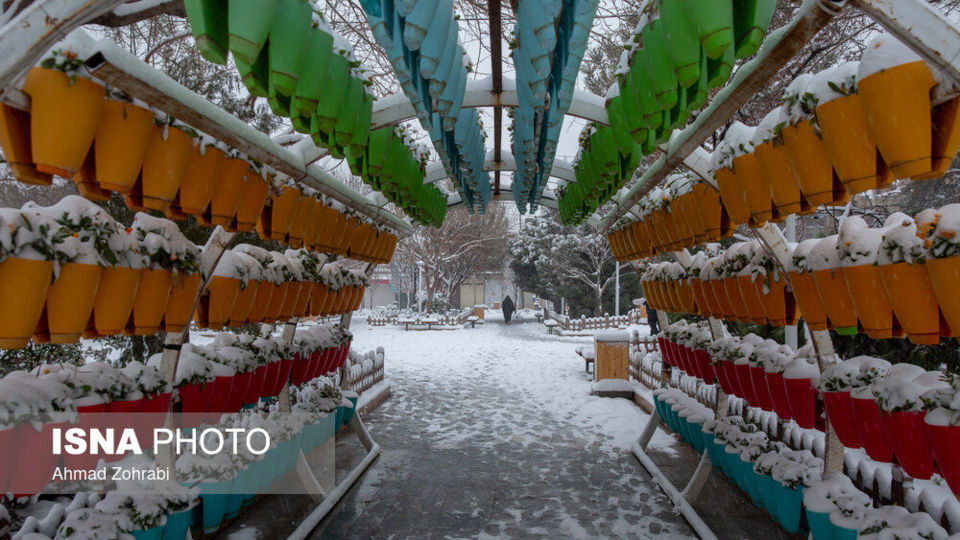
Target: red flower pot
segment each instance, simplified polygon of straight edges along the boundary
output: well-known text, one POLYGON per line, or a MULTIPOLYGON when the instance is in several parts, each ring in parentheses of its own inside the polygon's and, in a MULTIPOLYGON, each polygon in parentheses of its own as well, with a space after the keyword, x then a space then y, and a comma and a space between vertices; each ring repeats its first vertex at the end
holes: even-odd
POLYGON ((858 448, 862 445, 856 425, 856 417, 850 392, 826 392, 822 393, 826 412, 836 434, 843 445, 849 448, 858 448))
MULTIPOLYGON (((64 428, 79 427, 86 430, 103 427, 105 421, 104 414, 107 410, 107 403, 96 404, 77 407, 79 422, 73 425, 65 425, 64 428)), ((65 466, 72 469, 91 469, 95 467, 99 459, 97 454, 89 452, 75 455, 64 452, 62 455, 65 466)), ((36 444, 32 437, 38 436, 31 427, 26 432, 27 439, 21 438, 23 432, 18 433, 18 445, 36 444)), ((48 433, 42 447, 34 446, 35 453, 38 448, 48 448, 50 438, 48 433)), ((18 467, 23 464, 18 462, 18 467)))
POLYGON ((735 394, 736 390, 735 386, 731 379, 732 363, 728 361, 720 361, 714 365, 714 369, 721 387, 726 394, 735 394))
POLYGON ((251 383, 254 375, 254 371, 239 373, 234 376, 231 390, 227 404, 227 412, 235 412, 240 410, 245 401, 251 383))
POLYGON ((735 388, 739 391, 736 395, 747 400, 751 406, 756 406, 757 400, 750 377, 750 368, 749 364, 733 364, 736 380, 735 388))
POLYGON ((335 367, 339 368, 343 366, 347 358, 350 349, 351 341, 347 341, 341 345, 340 350, 340 355, 338 359, 337 363, 335 367))
POLYGON ((960 495, 960 426, 938 426, 927 424, 928 431, 936 463, 942 475, 955 495, 960 495))
POLYGON ((263 386, 261 392, 261 398, 277 396, 277 393, 275 390, 276 384, 279 374, 280 362, 278 361, 268 363, 265 374, 263 386))
MULTIPOLYGON (((12 427, 0 430, 0 455, 11 457, 15 455, 17 438, 17 426, 10 426, 12 427)), ((9 481, 14 471, 15 464, 12 459, 0 460, 0 492, 4 493, 8 492, 9 481)))
POLYGON ((658 344, 658 348, 661 354, 661 357, 664 362, 669 365, 672 365, 671 350, 670 352, 668 342, 663 336, 658 336, 656 339, 658 344))
POLYGON ((889 417, 879 407, 873 398, 852 398, 853 405, 856 418, 856 427, 861 444, 869 456, 876 461, 885 462, 890 462, 893 457, 892 425, 889 421, 889 417))
POLYGON ((702 378, 697 360, 693 349, 686 346, 683 346, 684 357, 688 374, 698 378, 702 378))
POLYGON ((784 378, 784 384, 789 402, 793 420, 801 427, 807 429, 813 429, 816 424, 816 397, 817 391, 812 384, 811 379, 792 379, 784 378))
POLYGON ((290 378, 290 374, 295 360, 291 359, 284 359, 278 362, 278 375, 274 389, 274 395, 278 395, 290 378))
POLYGON ((707 351, 700 349, 694 350, 694 355, 702 375, 701 378, 705 380, 709 384, 713 384, 715 375, 713 367, 712 361, 707 351))
MULTIPOLYGON (((16 444, 12 453, 6 455, 6 461, 12 466, 6 491, 12 492, 18 497, 39 493, 50 481, 61 456, 53 453, 51 445, 53 428, 67 429, 74 426, 65 423, 43 424, 40 430, 35 429, 30 423, 17 425, 15 429, 16 444)), ((80 466, 92 462, 91 466, 82 468, 92 468, 97 464, 98 456, 87 453, 76 457, 64 452, 63 456, 68 467, 80 466), (66 460, 67 456, 78 459, 66 460)), ((100 405, 100 414, 105 410, 105 406, 100 405)))
POLYGON ((290 380, 291 384, 298 386, 306 380, 307 371, 311 366, 311 361, 309 355, 305 357, 299 353, 296 353, 290 375, 290 380))
POLYGON ((890 413, 888 417, 890 423, 896 436, 892 437, 893 448, 898 461, 902 467, 911 477, 919 479, 929 479, 936 470, 930 436, 924 421, 926 411, 901 411, 890 413))
POLYGON ((308 369, 307 381, 312 380, 320 375, 322 367, 323 356, 324 350, 317 350, 310 353, 310 366, 308 369))
POLYGON ((264 385, 267 378, 268 365, 258 365, 254 371, 244 399, 244 404, 254 404, 258 402, 261 396, 264 385))
POLYGON ((789 419, 794 417, 791 408, 785 385, 785 381, 782 373, 774 373, 766 372, 766 384, 773 404, 774 410, 781 419, 789 419))
MULTIPOLYGON (((104 415, 105 427, 120 430, 126 428, 137 428, 136 424, 147 401, 146 397, 133 400, 117 400, 111 401, 106 404, 106 414, 104 415)), ((126 456, 122 454, 102 456, 106 462, 110 462, 117 461, 126 456)), ((148 439, 141 439, 138 435, 138 442, 142 445, 149 446, 149 441, 152 441, 152 437, 148 439)))
POLYGON ((204 387, 209 387, 211 383, 207 382, 202 388, 200 384, 190 383, 179 386, 178 391, 181 401, 181 411, 186 414, 199 413, 203 413, 207 411, 212 395, 209 391, 205 391, 204 387))
POLYGON ((111 401, 106 404, 106 412, 111 413, 137 413, 142 412, 147 402, 147 398, 141 398, 133 400, 117 400, 111 401))
POLYGON ((171 391, 166 393, 144 398, 143 408, 135 423, 135 432, 137 437, 141 444, 149 446, 154 437, 154 430, 163 427, 169 411, 169 406, 172 395, 171 391))
POLYGON ((750 377, 754 393, 757 398, 757 401, 760 408, 767 411, 774 411, 773 401, 767 385, 766 372, 763 367, 755 366, 751 366, 749 370, 750 377))

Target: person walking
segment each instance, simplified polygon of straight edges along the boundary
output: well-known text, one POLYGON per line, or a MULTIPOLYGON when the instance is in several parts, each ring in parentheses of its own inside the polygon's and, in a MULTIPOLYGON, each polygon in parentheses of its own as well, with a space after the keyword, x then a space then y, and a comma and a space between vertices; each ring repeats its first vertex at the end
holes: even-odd
POLYGON ((657 335, 660 331, 659 327, 659 323, 657 315, 656 310, 651 308, 645 298, 642 301, 646 311, 648 325, 650 328, 650 335, 653 336, 657 335))
POLYGON ((509 295, 504 298, 502 305, 502 310, 504 318, 505 323, 509 324, 510 321, 515 310, 515 306, 510 296, 509 295))

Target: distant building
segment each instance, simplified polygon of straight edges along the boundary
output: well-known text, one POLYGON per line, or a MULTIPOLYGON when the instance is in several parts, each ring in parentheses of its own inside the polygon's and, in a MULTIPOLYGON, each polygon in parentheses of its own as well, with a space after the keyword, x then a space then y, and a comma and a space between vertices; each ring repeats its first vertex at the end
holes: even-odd
POLYGON ((369 309, 375 307, 389 305, 396 301, 396 293, 391 284, 391 270, 390 265, 378 265, 370 278, 368 287, 366 288, 362 304, 362 308, 369 309))
POLYGON ((531 294, 518 291, 503 272, 485 272, 480 275, 468 278, 459 288, 459 304, 460 308, 483 304, 492 306, 501 302, 507 294, 512 297, 518 308, 533 308, 533 298, 531 294))

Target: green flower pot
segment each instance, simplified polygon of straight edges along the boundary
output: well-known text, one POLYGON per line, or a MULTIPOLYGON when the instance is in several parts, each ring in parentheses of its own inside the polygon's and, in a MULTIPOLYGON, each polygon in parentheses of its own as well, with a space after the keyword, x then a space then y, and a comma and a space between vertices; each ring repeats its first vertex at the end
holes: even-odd
POLYGON ((305 54, 309 50, 312 15, 312 8, 308 0, 272 0, 276 6, 271 24, 269 36, 270 86, 275 87, 278 94, 289 97, 295 93, 305 54))
POLYGON ((309 43, 291 105, 298 115, 308 118, 315 114, 323 88, 329 61, 332 55, 333 40, 331 35, 317 27, 310 30, 309 43))
POLYGON ((353 137, 350 142, 352 153, 358 156, 364 156, 366 147, 369 140, 373 106, 374 100, 372 96, 361 89, 363 92, 363 98, 358 113, 356 125, 353 137))
POLYGON ((708 79, 710 88, 716 88, 724 86, 729 78, 735 62, 734 48, 732 44, 726 50, 721 57, 714 59, 708 59, 707 65, 708 79))
POLYGON ((268 89, 268 102, 273 113, 278 116, 286 117, 290 117, 291 113, 290 109, 291 105, 291 99, 289 96, 281 94, 277 87, 271 84, 268 89))
POLYGON ((661 117, 661 107, 654 93, 653 81, 648 70, 647 50, 640 50, 635 54, 628 77, 629 86, 636 97, 644 122, 635 127, 631 132, 637 142, 639 132, 644 127, 652 129, 660 125, 661 117))
POLYGON ((721 57, 733 41, 733 10, 731 0, 685 0, 687 12, 699 38, 701 45, 705 51, 708 58, 715 59, 721 57))
POLYGON ((629 120, 625 110, 623 96, 616 96, 608 101, 606 107, 610 124, 616 139, 619 153, 626 153, 634 146, 634 141, 631 135, 629 120))
POLYGON ((676 78, 683 88, 689 87, 696 82, 700 74, 700 64, 701 48, 697 32, 687 13, 686 2, 682 0, 661 0, 660 7, 660 19, 663 25, 663 31, 668 53, 673 64, 676 78))
POLYGON ((772 15, 776 7, 776 0, 733 0, 733 23, 735 47, 735 54, 737 58, 746 58, 755 54, 760 47, 767 32, 772 15))
POLYGON ((701 54, 700 70, 700 74, 696 82, 686 89, 687 109, 690 112, 696 111, 705 106, 708 99, 710 87, 709 86, 709 80, 707 68, 708 64, 708 60, 703 50, 701 54))
POLYGON ((334 132, 335 133, 337 146, 344 148, 348 147, 356 129, 360 108, 364 101, 364 94, 362 86, 362 82, 359 78, 351 77, 348 83, 347 90, 347 95, 336 124, 334 132))
POLYGON ((669 109, 676 105, 677 99, 677 80, 672 63, 668 54, 661 20, 653 20, 646 25, 642 31, 643 42, 647 64, 647 69, 651 79, 653 92, 659 104, 662 109, 669 109))
MULTIPOLYGON (((371 131, 369 137, 367 148, 367 163, 369 174, 379 177, 382 173, 388 150, 395 138, 393 132, 393 128, 388 126, 371 131)), ((399 145, 399 139, 397 141, 399 145)))
POLYGON ((239 73, 246 87, 251 94, 258 97, 268 97, 269 93, 269 56, 266 48, 263 48, 253 64, 248 64, 236 56, 234 58, 239 73))
POLYGON ((325 136, 334 132, 347 91, 347 86, 350 78, 349 73, 349 67, 347 59, 338 54, 333 54, 330 58, 327 72, 316 112, 318 124, 318 130, 325 136))
POLYGON ((228 0, 184 0, 184 5, 193 35, 202 57, 209 61, 223 65, 227 64, 228 45, 229 41, 228 20, 228 0))
POLYGON ((248 65, 253 65, 266 43, 274 13, 276 2, 260 0, 229 0, 228 19, 228 27, 229 31, 228 46, 234 57, 248 65))

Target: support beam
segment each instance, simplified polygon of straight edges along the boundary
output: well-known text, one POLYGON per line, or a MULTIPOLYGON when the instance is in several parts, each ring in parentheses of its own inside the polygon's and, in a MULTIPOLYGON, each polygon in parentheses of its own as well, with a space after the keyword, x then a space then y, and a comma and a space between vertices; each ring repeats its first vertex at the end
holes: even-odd
MULTIPOLYGON (((512 154, 508 153, 502 154, 501 159, 496 161, 494 154, 490 153, 484 163, 484 170, 489 171, 516 171, 516 163, 512 154)), ((567 181, 575 181, 575 174, 571 164, 563 160, 558 159, 554 161, 550 176, 567 181)), ((430 184, 438 182, 448 178, 441 162, 433 162, 427 165, 424 179, 424 183, 430 184)))
MULTIPOLYGON (((502 36, 501 13, 501 0, 489 0, 488 5, 492 76, 492 92, 498 100, 503 91, 502 78, 502 36)), ((495 163, 499 163, 501 156, 502 130, 502 106, 494 106, 494 143, 493 158, 495 163)), ((501 172, 498 168, 495 172, 494 195, 500 194, 501 172)))

